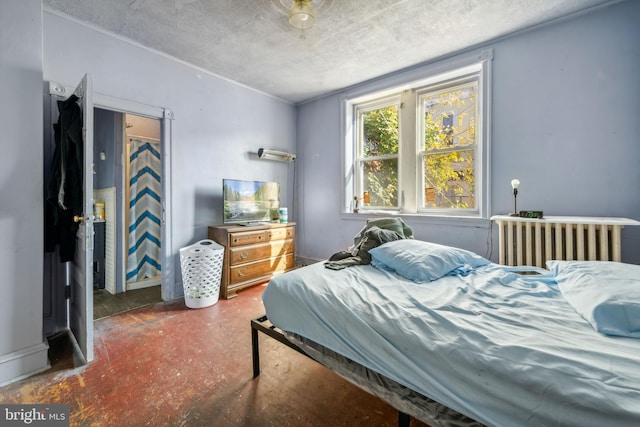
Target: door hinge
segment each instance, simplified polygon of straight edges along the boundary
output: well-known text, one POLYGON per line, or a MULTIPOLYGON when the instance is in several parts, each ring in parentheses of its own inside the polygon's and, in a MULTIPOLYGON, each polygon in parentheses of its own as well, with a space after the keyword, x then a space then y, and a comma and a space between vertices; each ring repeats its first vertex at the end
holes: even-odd
POLYGON ((65 286, 65 299, 70 299, 71 297, 71 286, 65 286))

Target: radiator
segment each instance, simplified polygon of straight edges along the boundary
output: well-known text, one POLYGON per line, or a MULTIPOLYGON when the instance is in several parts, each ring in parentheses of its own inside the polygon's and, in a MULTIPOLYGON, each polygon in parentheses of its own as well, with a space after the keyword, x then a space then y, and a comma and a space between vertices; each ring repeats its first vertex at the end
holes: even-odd
POLYGON ((499 263, 505 265, 527 265, 545 267, 546 260, 588 260, 621 261, 621 230, 626 225, 640 225, 640 222, 625 218, 577 217, 546 217, 542 219, 532 219, 500 215, 490 218, 498 225, 499 245, 499 263))

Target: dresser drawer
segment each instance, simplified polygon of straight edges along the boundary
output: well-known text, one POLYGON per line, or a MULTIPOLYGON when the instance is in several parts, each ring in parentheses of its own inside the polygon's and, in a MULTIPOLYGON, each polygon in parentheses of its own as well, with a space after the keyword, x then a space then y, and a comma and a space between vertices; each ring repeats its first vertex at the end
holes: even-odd
POLYGON ((230 241, 230 246, 240 246, 250 244, 266 242, 267 240, 267 232, 263 230, 259 231, 255 231, 235 233, 231 234, 229 239, 230 241))
POLYGON ((210 239, 224 246, 224 257, 220 291, 222 298, 227 299, 236 297, 238 292, 246 288, 269 281, 273 276, 295 268, 295 222, 286 223, 261 224, 242 226, 231 224, 225 224, 208 227, 208 235, 210 239))
POLYGON ((295 229, 292 227, 286 227, 284 228, 276 228, 268 231, 268 238, 270 241, 274 240, 289 239, 293 239, 295 236, 295 229))
POLYGON ((283 271, 294 267, 294 254, 286 254, 288 255, 236 266, 230 268, 230 274, 229 281, 231 285, 248 281, 263 276, 270 276, 274 273, 283 271))
POLYGON ((236 265, 255 261, 291 253, 294 251, 294 241, 290 239, 288 240, 280 240, 264 244, 240 247, 233 247, 229 249, 229 265, 233 266, 236 265))

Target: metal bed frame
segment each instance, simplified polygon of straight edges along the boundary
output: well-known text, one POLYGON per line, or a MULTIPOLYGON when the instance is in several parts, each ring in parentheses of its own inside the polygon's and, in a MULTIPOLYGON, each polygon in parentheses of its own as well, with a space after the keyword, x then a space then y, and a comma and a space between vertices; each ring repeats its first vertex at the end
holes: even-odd
MULTIPOLYGON (((268 336, 330 369, 332 368, 311 356, 299 346, 288 339, 284 331, 271 324, 266 315, 264 315, 251 320, 252 357, 253 367, 253 379, 257 378, 260 374, 259 340, 258 333, 260 332, 268 336)), ((414 414, 411 415, 406 411, 399 408, 391 402, 387 401, 391 406, 398 410, 398 427, 409 427, 412 415, 416 418, 421 419, 414 414)), ((432 400, 390 379, 379 374, 374 373, 384 379, 385 383, 391 384, 409 392, 413 395, 421 399, 432 402, 432 400)), ((454 415, 459 419, 465 419, 465 425, 477 427, 482 425, 448 408, 444 407, 450 413, 454 415)), ((373 391, 361 386, 358 386, 366 391, 377 396, 373 391)), ((355 362, 349 360, 350 364, 366 369, 355 362)), ((387 400, 380 396, 381 400, 387 400)), ((336 372, 341 376, 340 372, 336 372)))

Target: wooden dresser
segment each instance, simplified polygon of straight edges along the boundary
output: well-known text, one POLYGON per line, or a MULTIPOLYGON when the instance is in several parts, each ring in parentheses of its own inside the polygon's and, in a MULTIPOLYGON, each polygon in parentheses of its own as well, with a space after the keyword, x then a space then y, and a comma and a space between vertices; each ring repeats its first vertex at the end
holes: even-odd
POLYGON ((295 223, 273 223, 264 225, 248 226, 241 226, 232 224, 212 226, 208 227, 208 237, 225 247, 221 287, 220 291, 222 298, 227 299, 237 296, 236 292, 244 288, 266 282, 274 276, 294 268, 295 264, 295 223))

